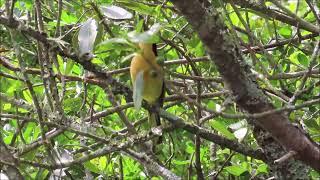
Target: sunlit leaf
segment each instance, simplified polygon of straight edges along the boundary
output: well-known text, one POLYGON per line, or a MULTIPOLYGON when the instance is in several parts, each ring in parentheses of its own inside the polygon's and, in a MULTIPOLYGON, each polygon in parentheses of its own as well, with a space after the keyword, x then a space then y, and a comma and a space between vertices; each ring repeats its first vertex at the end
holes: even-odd
POLYGON ((100 171, 98 167, 94 164, 89 161, 88 161, 84 163, 84 167, 90 171, 96 173, 98 173, 98 175, 100 171))
POLYGON ((3 110, 9 110, 11 108, 11 104, 7 103, 6 102, 3 106, 3 110))
POLYGON ((97 25, 95 20, 91 18, 89 19, 83 23, 79 31, 78 37, 79 49, 79 55, 81 56, 84 54, 93 52, 93 48, 94 44, 97 34, 97 25))
POLYGON ((0 179, 3 180, 9 180, 9 177, 5 174, 1 172, 0 175, 0 179))
POLYGON ((112 39, 108 39, 104 41, 97 45, 102 48, 103 48, 104 51, 115 49, 119 50, 124 49, 125 49, 125 45, 127 47, 133 46, 132 43, 130 43, 127 39, 121 38, 110 38, 112 39))
POLYGON ((128 33, 128 36, 131 41, 137 43, 141 42, 154 43, 158 41, 159 41, 159 36, 158 38, 157 34, 161 28, 161 25, 159 24, 155 24, 147 31, 142 33, 138 33, 135 31, 128 33))
POLYGON ((299 53, 300 52, 295 52, 289 56, 289 60, 293 63, 297 65, 301 64, 300 63, 297 57, 297 56, 299 53))
POLYGON ((72 69, 75 63, 74 61, 69 60, 66 62, 64 62, 64 74, 67 75, 71 73, 72 71, 72 69))
POLYGON ((28 143, 30 141, 32 140, 32 135, 35 129, 37 128, 35 123, 28 123, 28 127, 27 125, 26 128, 24 132, 23 131, 23 135, 28 143))
POLYGON ((235 139, 235 136, 228 130, 226 125, 221 122, 217 121, 212 121, 210 124, 213 128, 226 137, 230 139, 235 139))
POLYGON ((180 161, 178 160, 174 160, 173 163, 177 165, 185 165, 190 163, 190 161, 188 160, 180 161))
POLYGON ((194 153, 195 149, 195 148, 191 142, 188 142, 187 145, 186 152, 190 154, 194 153))
POLYGON ((23 94, 26 101, 31 104, 33 102, 31 94, 28 90, 25 90, 24 92, 23 90, 23 94))
POLYGON ((107 17, 111 19, 121 20, 122 19, 130 19, 134 16, 131 13, 124 9, 118 6, 112 5, 110 6, 106 6, 100 7, 101 10, 103 14, 107 17))
POLYGON ((74 16, 73 15, 66 12, 67 11, 62 11, 61 18, 62 22, 63 22, 67 24, 73 23, 77 21, 78 19, 74 16))
POLYGON ((268 166, 266 164, 262 164, 258 166, 257 171, 259 173, 268 173, 268 166))
POLYGON ((281 27, 279 30, 279 34, 286 38, 290 38, 292 34, 292 29, 288 26, 283 26, 285 27, 281 27))
POLYGON ((228 166, 224 168, 226 171, 235 176, 239 176, 248 170, 242 167, 243 166, 239 166, 233 165, 235 166, 228 166))
POLYGON ((247 133, 248 129, 246 128, 241 128, 237 130, 234 132, 235 137, 239 140, 237 141, 241 142, 243 140, 247 133))
POLYGON ((143 28, 144 20, 143 19, 139 21, 135 26, 135 31, 137 32, 141 32, 143 28))
POLYGON ((231 128, 233 130, 237 130, 246 126, 247 126, 247 124, 246 120, 243 120, 239 121, 230 125, 229 124, 229 128, 231 128))
POLYGON ((103 156, 99 158, 99 169, 104 170, 106 168, 107 162, 107 157, 103 156))

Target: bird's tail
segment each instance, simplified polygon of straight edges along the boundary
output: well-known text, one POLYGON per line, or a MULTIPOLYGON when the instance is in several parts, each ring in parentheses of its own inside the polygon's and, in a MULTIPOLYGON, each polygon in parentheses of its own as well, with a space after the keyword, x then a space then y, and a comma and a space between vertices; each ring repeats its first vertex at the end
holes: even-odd
MULTIPOLYGON (((160 116, 158 112, 148 111, 148 116, 149 114, 148 120, 151 128, 156 127, 161 125, 160 116)), ((161 137, 155 139, 153 142, 153 143, 158 144, 162 143, 162 136, 159 136, 161 137)))

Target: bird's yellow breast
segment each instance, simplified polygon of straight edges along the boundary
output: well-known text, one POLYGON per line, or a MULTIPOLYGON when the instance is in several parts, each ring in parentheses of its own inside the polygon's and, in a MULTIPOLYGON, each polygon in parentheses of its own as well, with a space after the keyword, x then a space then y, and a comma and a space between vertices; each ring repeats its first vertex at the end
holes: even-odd
POLYGON ((163 80, 163 71, 161 67, 156 63, 155 56, 153 60, 152 57, 149 59, 144 58, 141 54, 136 54, 134 58, 132 59, 130 69, 131 78, 134 84, 137 74, 141 71, 143 71, 143 78, 144 82, 143 93, 142 95, 144 100, 151 104, 155 103, 160 96, 162 92, 163 80))

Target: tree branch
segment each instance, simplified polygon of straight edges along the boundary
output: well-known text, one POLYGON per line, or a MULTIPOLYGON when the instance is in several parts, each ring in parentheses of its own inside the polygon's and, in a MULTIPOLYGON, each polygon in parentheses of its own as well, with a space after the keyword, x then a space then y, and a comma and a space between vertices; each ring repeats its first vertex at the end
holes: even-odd
MULTIPOLYGON (((172 0, 174 4, 198 33, 200 38, 206 47, 209 53, 212 58, 212 62, 216 65, 225 82, 235 97, 238 105, 243 109, 250 113, 258 113, 273 110, 274 106, 269 102, 267 98, 254 82, 253 79, 248 76, 249 68, 245 63, 238 48, 233 44, 225 26, 220 19, 219 13, 214 8, 210 9, 210 13, 203 8, 198 1, 187 0, 172 0)), ((320 170, 320 148, 298 129, 291 124, 287 116, 281 113, 274 113, 260 118, 256 118, 255 122, 264 129, 270 132, 275 139, 285 147, 288 151, 292 150, 297 152, 296 158, 301 160, 315 169, 320 170)))

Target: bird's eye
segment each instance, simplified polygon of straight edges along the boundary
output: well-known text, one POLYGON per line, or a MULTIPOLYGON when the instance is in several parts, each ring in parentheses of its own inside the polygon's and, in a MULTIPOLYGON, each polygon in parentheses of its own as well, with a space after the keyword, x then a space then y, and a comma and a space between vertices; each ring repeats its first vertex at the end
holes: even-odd
POLYGON ((152 70, 151 72, 150 70, 150 75, 152 78, 156 78, 158 75, 157 71, 152 70))

